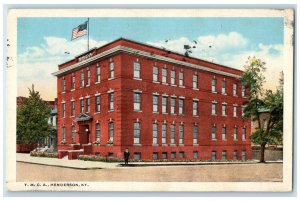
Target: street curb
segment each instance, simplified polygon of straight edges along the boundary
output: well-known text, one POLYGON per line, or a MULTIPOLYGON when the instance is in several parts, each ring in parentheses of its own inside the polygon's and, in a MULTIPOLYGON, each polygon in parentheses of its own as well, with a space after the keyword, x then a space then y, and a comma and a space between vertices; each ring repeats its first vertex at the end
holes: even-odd
POLYGON ((93 170, 100 169, 104 169, 106 168, 96 167, 89 167, 91 168, 85 167, 78 167, 68 166, 60 165, 46 164, 34 162, 22 161, 18 161, 18 160, 15 162, 25 163, 38 165, 49 166, 57 167, 66 168, 74 169, 85 170, 93 170))

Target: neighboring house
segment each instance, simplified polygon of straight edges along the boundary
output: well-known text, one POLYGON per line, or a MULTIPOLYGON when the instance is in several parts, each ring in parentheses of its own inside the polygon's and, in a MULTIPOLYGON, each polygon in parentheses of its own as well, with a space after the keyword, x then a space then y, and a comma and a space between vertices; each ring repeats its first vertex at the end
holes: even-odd
POLYGON ((57 76, 58 118, 58 148, 59 158, 69 155, 69 159, 74 159, 79 155, 93 154, 103 156, 123 158, 123 152, 127 147, 131 154, 129 158, 139 160, 247 160, 251 158, 251 144, 250 137, 251 125, 250 120, 242 120, 243 104, 248 101, 246 91, 239 79, 243 72, 229 67, 202 60, 127 39, 121 38, 99 48, 95 48, 76 57, 58 66, 58 71, 52 74, 57 76))

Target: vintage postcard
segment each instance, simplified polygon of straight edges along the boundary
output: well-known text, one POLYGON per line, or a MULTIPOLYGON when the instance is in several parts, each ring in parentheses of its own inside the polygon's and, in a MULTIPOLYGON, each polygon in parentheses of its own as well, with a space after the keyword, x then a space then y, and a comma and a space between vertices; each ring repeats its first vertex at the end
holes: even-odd
POLYGON ((199 192, 212 191, 250 192, 287 192, 292 190, 293 155, 293 91, 294 11, 289 9, 58 9, 11 9, 7 15, 6 62, 6 186, 8 191, 179 191, 199 192))

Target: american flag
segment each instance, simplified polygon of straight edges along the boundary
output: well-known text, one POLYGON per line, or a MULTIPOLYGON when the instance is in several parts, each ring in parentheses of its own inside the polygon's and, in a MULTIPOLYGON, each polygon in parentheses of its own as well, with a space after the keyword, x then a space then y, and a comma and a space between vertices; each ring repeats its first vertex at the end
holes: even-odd
POLYGON ((83 36, 87 34, 87 28, 88 24, 87 26, 88 21, 86 21, 86 22, 73 29, 72 33, 72 37, 71 40, 73 40, 79 37, 83 36))

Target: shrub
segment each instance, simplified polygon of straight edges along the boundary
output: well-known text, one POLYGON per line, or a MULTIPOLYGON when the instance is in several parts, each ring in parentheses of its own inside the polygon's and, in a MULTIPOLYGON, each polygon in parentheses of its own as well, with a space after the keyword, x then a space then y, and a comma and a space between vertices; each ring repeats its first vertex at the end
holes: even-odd
POLYGON ((30 154, 30 156, 35 157, 39 157, 54 158, 58 158, 58 153, 41 152, 31 151, 30 154))
POLYGON ((91 161, 107 162, 122 162, 123 160, 118 158, 112 157, 107 157, 92 155, 79 155, 78 158, 78 160, 91 161))

